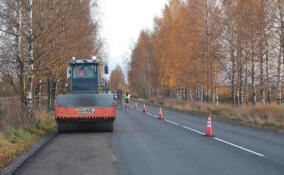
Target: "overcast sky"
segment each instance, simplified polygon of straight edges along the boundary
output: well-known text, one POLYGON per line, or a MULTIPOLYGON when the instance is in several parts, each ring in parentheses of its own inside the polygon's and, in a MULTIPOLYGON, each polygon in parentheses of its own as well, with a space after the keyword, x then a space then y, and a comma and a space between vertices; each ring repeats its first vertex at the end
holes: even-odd
POLYGON ((109 62, 110 69, 114 69, 117 64, 121 65, 125 72, 127 67, 123 64, 125 59, 131 52, 131 48, 138 38, 139 34, 142 29, 152 29, 153 25, 153 20, 155 16, 160 16, 163 8, 166 3, 168 3, 168 0, 99 0, 100 18, 102 28, 101 29, 101 36, 105 39, 106 43, 106 47, 109 58, 108 62, 109 62))

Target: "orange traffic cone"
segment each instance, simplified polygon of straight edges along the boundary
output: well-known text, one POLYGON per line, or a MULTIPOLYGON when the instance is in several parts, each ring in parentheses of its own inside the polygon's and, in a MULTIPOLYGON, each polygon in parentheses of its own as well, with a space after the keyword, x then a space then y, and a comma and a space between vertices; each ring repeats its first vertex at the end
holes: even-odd
POLYGON ((160 111, 158 117, 159 119, 163 119, 162 108, 160 106, 160 111))
POLYGON ((146 112, 146 107, 144 103, 143 112, 146 112))
POLYGON ((138 107, 137 102, 135 102, 134 109, 137 109, 138 107))
POLYGON ((205 136, 213 136, 212 131, 212 117, 210 114, 208 117, 208 120, 206 128, 205 136))

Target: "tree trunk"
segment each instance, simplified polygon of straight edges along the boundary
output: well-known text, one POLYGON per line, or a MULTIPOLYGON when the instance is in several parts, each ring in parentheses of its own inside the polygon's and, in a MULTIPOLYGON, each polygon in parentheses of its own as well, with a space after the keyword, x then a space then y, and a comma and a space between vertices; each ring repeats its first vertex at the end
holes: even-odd
POLYGON ((245 85, 244 92, 244 99, 245 97, 244 101, 245 99, 245 103, 247 106, 249 102, 248 101, 247 88, 248 90, 247 85, 245 85))
POLYGON ((282 49, 283 65, 284 63, 284 13, 283 15, 284 11, 283 6, 284 6, 284 2, 282 0, 278 0, 278 5, 280 20, 280 28, 281 26, 280 31, 280 48, 282 49))
POLYGON ((20 99, 22 110, 25 110, 26 102, 25 90, 24 81, 24 65, 22 61, 21 60, 20 62, 21 58, 19 58, 18 65, 18 71, 19 85, 20 99))
POLYGON ((282 98, 281 97, 281 84, 282 86, 281 77, 281 69, 282 65, 281 61, 283 56, 283 64, 284 62, 284 21, 283 8, 281 2, 281 0, 278 0, 278 5, 280 20, 280 25, 281 29, 280 30, 280 51, 278 60, 277 73, 277 104, 280 105, 281 103, 282 98))
POLYGON ((51 110, 54 110, 55 108, 56 94, 56 89, 57 85, 56 87, 57 82, 55 78, 53 78, 51 82, 51 100, 50 104, 51 110))
POLYGON ((204 93, 203 89, 201 90, 200 91, 200 99, 201 103, 203 103, 203 99, 204 93))
POLYGON ((26 102, 25 92, 24 83, 24 65, 22 55, 22 50, 23 38, 22 34, 23 30, 23 16, 22 7, 22 3, 20 0, 18 3, 18 26, 16 40, 16 44, 17 48, 16 49, 16 53, 17 67, 19 82, 19 88, 18 86, 20 97, 21 106, 22 110, 25 110, 26 102))
POLYGON ((206 93, 206 102, 209 103, 209 92, 207 88, 206 93))
POLYGON ((28 73, 27 85, 26 98, 26 105, 27 111, 31 114, 33 111, 33 100, 32 96, 33 88, 33 77, 34 63, 33 46, 33 28, 32 30, 33 24, 33 20, 32 22, 33 16, 33 11, 32 13, 33 7, 33 0, 29 0, 29 24, 28 41, 28 67, 27 65, 28 73))
POLYGON ((232 65, 232 71, 231 86, 231 91, 232 101, 232 105, 235 105, 235 64, 233 60, 232 65))
POLYGON ((276 88, 277 104, 280 105, 281 103, 281 75, 282 59, 282 49, 280 49, 278 61, 277 70, 277 81, 276 88))
POLYGON ((186 91, 183 87, 182 90, 182 100, 186 101, 187 100, 186 97, 186 91))
POLYGON ((26 105, 27 111, 31 114, 33 111, 33 102, 32 93, 33 85, 32 87, 33 75, 33 60, 30 60, 28 64, 28 78, 27 83, 26 98, 26 105))
POLYGON ((192 91, 190 90, 189 89, 188 96, 189 101, 193 100, 192 99, 192 91))
MULTIPOLYGON (((243 103, 243 69, 242 54, 242 46, 240 42, 241 42, 239 38, 238 41, 238 45, 237 56, 239 72, 239 104, 242 105, 243 103)), ((238 37, 240 37, 239 35, 238 37)))
POLYGON ((211 54, 211 60, 212 58, 211 63, 211 88, 210 86, 211 92, 211 102, 214 103, 215 103, 215 89, 216 85, 215 78, 215 73, 214 58, 212 52, 211 54))
POLYGON ((255 61, 254 48, 252 48, 252 52, 251 65, 251 80, 252 96, 252 102, 254 106, 256 103, 256 96, 255 81, 255 61))
POLYGON ((43 81, 39 80, 38 81, 37 80, 35 84, 34 97, 34 102, 35 108, 39 109, 40 107, 40 103, 41 89, 41 82, 43 81))
POLYGON ((265 53, 266 59, 266 74, 267 88, 267 100, 270 105, 272 101, 271 98, 271 84, 269 74, 270 67, 269 62, 268 55, 267 51, 268 52, 266 49, 266 55, 265 53))
MULTIPOLYGON (((263 66, 264 68, 263 63, 263 56, 261 53, 260 60, 260 94, 261 104, 265 104, 265 95, 264 80, 264 75, 263 71, 264 73, 263 66)), ((261 50, 260 52, 262 52, 261 50)))
POLYGON ((264 4, 263 0, 261 2, 261 8, 262 14, 261 14, 259 22, 260 22, 260 30, 262 35, 261 36, 259 44, 259 50, 260 72, 260 96, 261 104, 265 104, 265 93, 264 72, 264 55, 263 50, 265 49, 264 47, 265 29, 265 19, 264 14, 265 16, 264 8, 264 4))
POLYGON ((249 49, 246 48, 245 64, 245 78, 244 82, 245 80, 244 85, 244 96, 245 104, 248 105, 248 97, 247 93, 248 85, 248 54, 247 50, 249 49))
POLYGON ((47 108, 49 112, 51 109, 51 79, 52 78, 48 77, 47 82, 47 108))
POLYGON ((216 97, 216 105, 220 104, 219 103, 218 89, 217 87, 215 91, 216 97))
POLYGON ((195 88, 195 101, 199 101, 199 97, 198 88, 195 88))
POLYGON ((235 97, 236 96, 235 98, 236 100, 236 104, 238 107, 239 103, 239 93, 236 93, 235 97))
POLYGON ((242 72, 242 67, 241 69, 242 65, 240 65, 240 71, 239 76, 240 80, 239 81, 239 104, 242 105, 243 103, 243 87, 242 72))
POLYGON ((231 102, 233 107, 236 103, 235 94, 235 76, 236 72, 235 68, 236 68, 235 62, 235 58, 234 53, 235 51, 233 47, 233 43, 234 33, 233 26, 231 23, 229 26, 230 36, 231 34, 229 42, 230 48, 230 58, 232 63, 231 72, 231 102))

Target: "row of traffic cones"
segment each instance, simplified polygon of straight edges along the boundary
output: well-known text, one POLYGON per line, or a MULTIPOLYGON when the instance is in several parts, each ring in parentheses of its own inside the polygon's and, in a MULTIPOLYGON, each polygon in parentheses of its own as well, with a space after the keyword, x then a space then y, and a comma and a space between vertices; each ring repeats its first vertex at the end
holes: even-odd
MULTIPOLYGON (((211 136, 213 136, 212 127, 212 116, 210 115, 209 114, 208 119, 205 132, 205 136, 213 137, 211 136)), ((160 106, 160 110, 158 116, 159 119, 163 119, 163 116, 162 109, 160 106)), ((147 109, 146 110, 146 105, 144 104, 143 108, 143 112, 146 113, 147 109)), ((134 109, 138 109, 137 101, 134 106, 134 109)))
MULTIPOLYGON (((160 111, 158 115, 159 120, 160 119, 164 119, 163 118, 162 108, 160 106, 160 111)), ((143 112, 146 113, 147 111, 145 103, 143 107, 143 112)), ((134 109, 138 109, 137 101, 134 106, 134 109)))

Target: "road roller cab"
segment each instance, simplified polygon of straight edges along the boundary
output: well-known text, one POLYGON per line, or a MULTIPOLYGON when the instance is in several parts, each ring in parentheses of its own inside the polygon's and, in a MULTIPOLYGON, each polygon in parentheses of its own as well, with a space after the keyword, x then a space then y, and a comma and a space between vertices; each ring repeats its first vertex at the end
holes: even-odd
MULTIPOLYGON (((115 120, 115 107, 112 95, 100 93, 101 85, 104 84, 100 82, 101 78, 101 68, 104 64, 101 63, 94 57, 87 59, 78 59, 72 58, 71 62, 68 67, 67 72, 67 77, 70 81, 70 86, 68 85, 70 89, 70 94, 62 94, 58 95, 57 99, 56 108, 56 119, 59 132, 90 131, 100 131, 113 132, 113 124, 115 120)), ((106 74, 108 73, 108 69, 106 65, 104 68, 106 74)))

